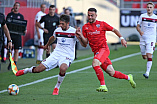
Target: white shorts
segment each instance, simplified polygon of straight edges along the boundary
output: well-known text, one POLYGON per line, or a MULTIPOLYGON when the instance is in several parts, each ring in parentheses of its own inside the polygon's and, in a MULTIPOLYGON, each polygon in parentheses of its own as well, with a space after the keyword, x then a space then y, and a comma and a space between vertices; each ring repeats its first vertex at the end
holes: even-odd
POLYGON ((60 54, 56 52, 52 52, 50 56, 44 60, 43 59, 42 64, 46 67, 46 71, 50 70, 56 67, 57 67, 57 64, 60 68, 61 64, 65 63, 66 65, 67 63, 68 68, 69 67, 71 63, 73 60, 74 59, 71 59, 62 54, 60 54))
POLYGON ((44 41, 43 36, 44 31, 40 29, 39 28, 40 38, 39 40, 38 37, 36 29, 35 31, 34 40, 34 44, 38 46, 44 45, 44 41))
POLYGON ((141 41, 140 44, 141 53, 142 55, 146 55, 146 53, 149 53, 153 54, 155 47, 155 42, 149 42, 141 41))

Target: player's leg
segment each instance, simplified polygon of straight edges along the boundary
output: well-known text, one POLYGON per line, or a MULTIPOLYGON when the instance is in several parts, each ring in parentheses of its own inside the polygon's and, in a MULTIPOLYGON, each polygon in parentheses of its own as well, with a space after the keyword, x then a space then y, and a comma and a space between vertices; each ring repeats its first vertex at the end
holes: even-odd
POLYGON ((45 70, 47 68, 41 63, 40 65, 36 67, 35 66, 29 67, 31 68, 26 68, 22 70, 19 70, 16 74, 16 76, 20 76, 28 73, 39 73, 45 70))
POLYGON ((52 94, 54 95, 58 95, 59 93, 59 89, 61 85, 61 84, 63 81, 64 80, 66 71, 70 65, 72 60, 68 59, 70 58, 63 57, 59 60, 59 64, 60 72, 59 72, 57 84, 56 84, 52 94))
POLYGON ((119 79, 124 79, 129 80, 130 83, 133 88, 134 88, 136 87, 136 83, 134 82, 133 77, 131 74, 127 75, 122 73, 118 71, 115 71, 109 58, 105 61, 106 62, 101 65, 102 69, 112 77, 119 79))
POLYGON ((147 68, 145 69, 147 69, 145 74, 143 74, 144 77, 148 79, 149 75, 152 65, 152 55, 154 51, 155 47, 155 42, 151 42, 146 45, 146 49, 147 63, 147 68))
POLYGON ((37 59, 36 64, 40 64, 41 63, 43 59, 43 55, 44 49, 41 47, 44 45, 42 41, 41 42, 40 40, 39 45, 37 49, 37 59))
POLYGON ((35 67, 35 66, 30 67, 32 68, 26 68, 22 70, 19 70, 16 74, 16 76, 20 76, 24 74, 31 73, 39 73, 47 69, 49 69, 49 70, 54 68, 56 65, 58 60, 55 58, 55 54, 53 55, 52 55, 46 59, 42 61, 39 65, 40 66, 35 67))
POLYGON ((103 48, 98 51, 100 52, 95 53, 92 65, 94 70, 95 70, 95 72, 99 81, 100 81, 100 87, 96 89, 96 91, 101 92, 107 92, 108 90, 106 86, 103 72, 101 68, 100 67, 100 66, 105 60, 109 55, 109 53, 110 53, 108 48, 103 48))

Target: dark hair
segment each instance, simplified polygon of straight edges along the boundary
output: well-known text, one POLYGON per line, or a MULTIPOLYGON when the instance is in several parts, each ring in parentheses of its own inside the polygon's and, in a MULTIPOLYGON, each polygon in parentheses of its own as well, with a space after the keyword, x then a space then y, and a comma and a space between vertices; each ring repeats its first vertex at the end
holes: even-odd
POLYGON ((67 23, 70 21, 70 16, 65 14, 64 14, 60 16, 60 21, 63 21, 67 23))
POLYGON ((16 2, 15 1, 14 6, 17 4, 21 5, 20 4, 19 2, 16 2))
POLYGON ((50 5, 49 8, 55 8, 55 5, 50 5))
POLYGON ((47 5, 44 3, 43 2, 40 6, 40 9, 43 5, 47 5))
POLYGON ((97 13, 97 10, 94 8, 89 8, 88 11, 95 11, 93 12, 97 13))

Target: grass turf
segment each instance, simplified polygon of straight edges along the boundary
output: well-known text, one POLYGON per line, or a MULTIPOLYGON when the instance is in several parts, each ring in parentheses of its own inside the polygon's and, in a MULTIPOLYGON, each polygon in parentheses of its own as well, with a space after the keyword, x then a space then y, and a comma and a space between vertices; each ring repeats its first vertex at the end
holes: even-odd
MULTIPOLYGON (((145 79, 142 75, 146 69, 146 60, 142 59, 141 55, 139 55, 113 62, 113 67, 117 70, 122 72, 126 74, 130 73, 134 75, 134 79, 137 84, 137 88, 133 89, 128 81, 124 80, 116 79, 109 76, 104 72, 105 76, 105 80, 109 91, 106 93, 96 92, 96 88, 99 87, 99 82, 97 78, 93 69, 91 68, 71 74, 67 74, 61 86, 60 91, 58 96, 51 95, 54 87, 57 81, 57 77, 38 83, 22 87, 20 87, 20 93, 16 96, 11 96, 6 92, 0 94, 0 103, 3 104, 11 104, 9 103, 16 104, 47 104, 51 103, 56 104, 74 104, 72 103, 79 104, 135 104, 156 104, 157 100, 156 101, 157 92, 156 73, 157 61, 156 62, 157 57, 156 52, 154 52, 153 63, 152 68, 149 79, 145 79)), ((47 72, 45 71, 41 73, 35 74, 28 74, 23 76, 17 77, 10 71, 6 72, 0 73, 0 91, 6 89, 8 85, 14 83, 20 85, 28 83, 44 78, 57 75, 59 71, 58 67, 54 69, 47 72)), ((109 56, 111 60, 122 56, 127 55, 134 53, 139 52, 139 46, 128 46, 128 48, 120 48, 116 51, 112 50, 109 56)), ((87 61, 75 63, 71 65, 71 67, 66 71, 68 72, 82 68, 91 65, 92 59, 87 61)), ((29 67, 35 63, 35 59, 20 59, 18 63, 19 68, 29 67)), ((77 60, 92 56, 92 54, 89 55, 80 57, 77 60)))

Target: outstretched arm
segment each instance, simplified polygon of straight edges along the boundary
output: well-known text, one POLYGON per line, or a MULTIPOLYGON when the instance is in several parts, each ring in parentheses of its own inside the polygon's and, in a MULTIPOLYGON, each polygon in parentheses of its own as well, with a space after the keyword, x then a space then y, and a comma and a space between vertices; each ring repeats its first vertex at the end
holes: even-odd
POLYGON ((121 44, 126 47, 127 47, 127 43, 118 30, 114 28, 112 31, 113 32, 121 39, 121 44))
POLYGON ((53 36, 51 36, 48 41, 46 45, 42 47, 44 48, 42 49, 48 49, 48 48, 50 45, 51 44, 55 41, 56 38, 53 36))
POLYGON ((76 34, 75 32, 76 36, 83 47, 86 47, 88 43, 88 39, 84 37, 82 33, 81 34, 81 30, 79 26, 76 30, 76 34))

